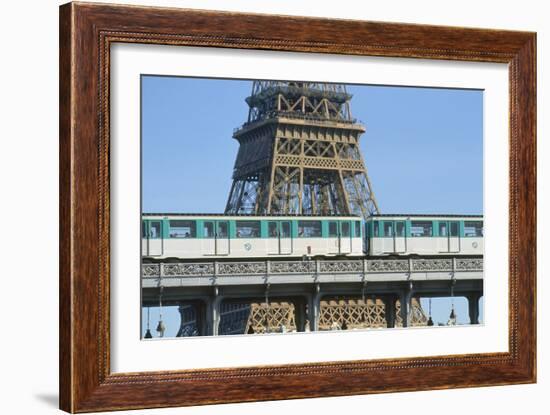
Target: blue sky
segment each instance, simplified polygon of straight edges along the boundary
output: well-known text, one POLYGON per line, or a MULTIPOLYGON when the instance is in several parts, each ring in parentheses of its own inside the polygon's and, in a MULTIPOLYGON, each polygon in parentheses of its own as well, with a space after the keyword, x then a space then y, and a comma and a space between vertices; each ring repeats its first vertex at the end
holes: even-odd
MULTIPOLYGON (((478 90, 357 85, 348 85, 348 92, 352 93, 351 107, 353 116, 366 126, 366 132, 361 139, 361 150, 381 213, 432 213, 481 214, 483 210, 483 92, 478 90)), ((244 100, 251 92, 252 82, 248 80, 227 80, 173 77, 143 76, 142 81, 142 204, 144 212, 223 212, 231 184, 231 175, 239 144, 232 138, 232 131, 247 121, 248 107, 244 100)), ((446 300, 432 300, 433 320, 446 322, 450 311, 450 302, 446 300)), ((180 319, 173 308, 164 312, 168 327, 167 336, 175 334, 180 319)), ((465 299, 456 299, 455 304, 460 322, 467 322, 467 308, 465 299)), ((151 309, 152 327, 158 320, 158 310, 151 309)), ((427 301, 422 304, 427 309, 427 301)))

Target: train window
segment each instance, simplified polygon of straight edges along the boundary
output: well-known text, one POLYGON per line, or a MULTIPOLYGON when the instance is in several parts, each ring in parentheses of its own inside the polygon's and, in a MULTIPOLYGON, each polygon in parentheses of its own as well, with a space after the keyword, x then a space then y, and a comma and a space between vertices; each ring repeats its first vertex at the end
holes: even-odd
POLYGON ((383 228, 384 230, 384 237, 393 237, 393 223, 391 222, 384 222, 383 228))
POLYGON ((169 234, 170 238, 196 238, 196 225, 195 221, 183 220, 169 220, 169 234))
POLYGON ((218 222, 217 225, 217 237, 220 238, 227 238, 228 236, 228 223, 226 222, 218 222))
POLYGON ((379 223, 380 222, 376 221, 374 222, 373 223, 374 230, 373 233, 373 237, 378 237, 379 235, 379 223))
POLYGON ((395 235, 398 237, 405 237, 405 223, 401 221, 399 221, 395 223, 395 235))
POLYGON ((321 237, 321 221, 298 221, 298 237, 321 237))
POLYGON ((329 237, 337 237, 338 235, 338 229, 337 222, 329 222, 329 237))
POLYGON ((160 238, 161 236, 161 222, 157 221, 153 222, 150 222, 149 237, 152 238, 160 238))
POLYGON ((214 237, 214 223, 212 222, 204 222, 203 225, 203 237, 206 238, 210 238, 214 237))
POLYGON ((483 222, 481 221, 465 221, 464 224, 464 236, 467 237, 482 237, 483 235, 483 222))
POLYGON ((236 221, 236 234, 237 238, 255 238, 260 237, 260 221, 236 221))
POLYGON ((450 236, 456 237, 459 236, 459 226, 458 222, 454 221, 456 222, 450 222, 450 236))
POLYGON ((281 222, 281 237, 284 238, 290 238, 291 236, 290 226, 290 222, 281 222))
POLYGON ((146 238, 147 234, 147 223, 144 221, 142 221, 142 238, 146 238))
POLYGON ((360 221, 356 221, 355 224, 355 237, 361 237, 361 223, 360 221))
POLYGON ((350 231, 350 222, 341 222, 341 236, 344 237, 349 237, 351 232, 350 231))
POLYGON ((278 237, 278 231, 277 222, 268 222, 268 236, 272 238, 274 238, 278 237))
POLYGON ((414 237, 428 237, 432 236, 433 225, 431 221, 412 221, 411 224, 411 236, 414 237))
POLYGON ((448 235, 448 229, 447 222, 439 222, 439 236, 442 237, 447 237, 448 235))

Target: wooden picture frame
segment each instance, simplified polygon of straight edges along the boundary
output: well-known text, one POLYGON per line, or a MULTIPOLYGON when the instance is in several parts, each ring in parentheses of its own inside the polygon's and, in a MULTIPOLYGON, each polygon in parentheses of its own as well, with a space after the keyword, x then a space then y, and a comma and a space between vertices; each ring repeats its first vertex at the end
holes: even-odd
POLYGON ((343 20, 98 4, 70 3, 60 7, 60 408, 69 412, 83 412, 328 396, 526 383, 536 382, 536 33, 343 20), (136 373, 110 373, 110 316, 109 121, 109 78, 110 46, 116 42, 304 52, 505 63, 509 65, 510 147, 509 330, 509 352, 395 359, 294 364, 277 366, 136 373), (336 30, 339 37, 330 36, 336 30))

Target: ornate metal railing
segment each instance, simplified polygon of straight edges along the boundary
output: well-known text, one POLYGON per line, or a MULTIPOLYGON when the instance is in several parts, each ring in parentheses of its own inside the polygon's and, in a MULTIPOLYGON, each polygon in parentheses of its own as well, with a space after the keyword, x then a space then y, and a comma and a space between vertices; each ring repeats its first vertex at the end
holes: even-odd
POLYGON ((360 259, 338 260, 309 260, 287 261, 265 261, 227 262, 220 261, 192 263, 166 263, 142 264, 142 274, 143 278, 174 277, 206 277, 240 275, 272 275, 293 274, 297 275, 312 274, 343 274, 362 273, 366 274, 389 273, 454 272, 462 272, 483 271, 483 258, 438 258, 416 259, 360 259))

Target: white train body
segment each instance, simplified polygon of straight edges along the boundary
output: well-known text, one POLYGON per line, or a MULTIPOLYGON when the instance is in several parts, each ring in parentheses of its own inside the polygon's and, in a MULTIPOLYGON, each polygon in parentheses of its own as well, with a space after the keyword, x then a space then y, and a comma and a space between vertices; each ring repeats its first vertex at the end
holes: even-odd
POLYGON ((144 214, 142 218, 142 257, 156 260, 169 259, 234 258, 254 258, 320 256, 364 256, 364 241, 363 224, 361 218, 353 216, 330 216, 326 217, 308 216, 236 216, 214 215, 162 214, 144 214))
POLYGON ((366 220, 367 254, 371 256, 402 255, 436 256, 441 255, 469 255, 476 256, 483 255, 484 250, 483 225, 483 217, 479 215, 375 215, 366 220))

